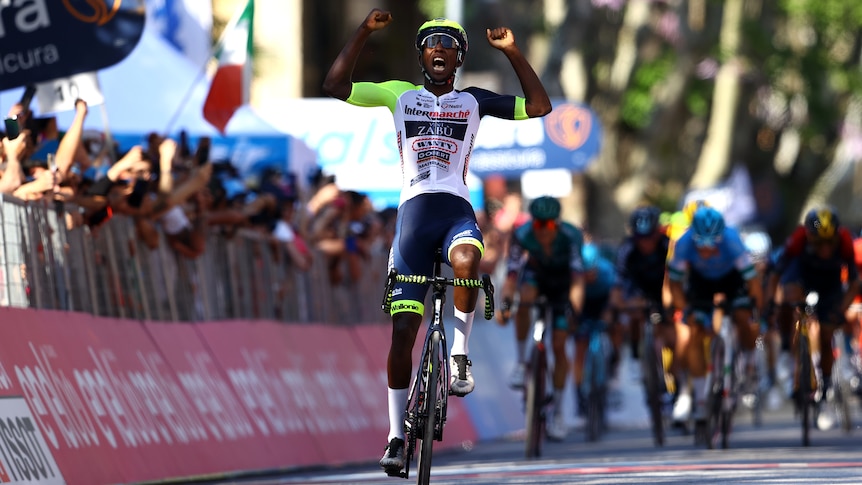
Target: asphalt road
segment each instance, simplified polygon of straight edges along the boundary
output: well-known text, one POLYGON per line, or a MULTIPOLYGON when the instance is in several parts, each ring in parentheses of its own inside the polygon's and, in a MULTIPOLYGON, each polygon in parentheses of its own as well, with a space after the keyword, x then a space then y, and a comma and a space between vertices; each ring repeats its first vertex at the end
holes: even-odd
MULTIPOLYGON (((463 449, 435 454, 431 482, 442 484, 471 484, 668 483, 862 483, 862 413, 858 402, 853 402, 854 428, 848 435, 839 429, 813 430, 811 447, 801 447, 801 429, 788 402, 776 410, 766 412, 761 427, 754 427, 750 412, 741 407, 736 416, 729 450, 708 450, 693 445, 693 437, 675 429, 669 430, 669 437, 664 448, 654 448, 650 431, 646 429, 611 429, 598 443, 587 443, 582 430, 573 428, 564 442, 546 444, 544 456, 538 460, 525 460, 522 441, 519 437, 493 442, 465 443, 463 449)), ((415 483, 415 475, 408 480, 387 477, 375 462, 368 465, 299 471, 277 477, 249 479, 224 483, 267 485, 298 484, 386 484, 415 483)))

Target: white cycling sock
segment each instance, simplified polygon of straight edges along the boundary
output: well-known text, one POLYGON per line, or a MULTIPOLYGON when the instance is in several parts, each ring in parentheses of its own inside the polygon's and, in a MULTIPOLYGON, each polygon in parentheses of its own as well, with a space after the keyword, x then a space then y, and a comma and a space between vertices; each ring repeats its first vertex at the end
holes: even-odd
POLYGON ((468 355, 468 342, 475 314, 475 311, 467 313, 461 311, 455 308, 454 311, 455 320, 451 351, 449 355, 468 355))
POLYGON ((396 389, 388 388, 388 410, 390 426, 390 430, 387 440, 390 441, 394 438, 399 438, 403 440, 405 438, 404 431, 404 415, 409 389, 396 389))
POLYGON ((524 340, 516 340, 516 358, 518 363, 525 363, 526 345, 526 339, 524 340))
POLYGON ((555 388, 553 392, 554 412, 555 416, 560 414, 562 411, 563 389, 555 388))
POLYGON ((691 379, 692 383, 692 389, 694 397, 694 401, 697 403, 701 403, 706 402, 707 394, 706 377, 694 377, 691 379))

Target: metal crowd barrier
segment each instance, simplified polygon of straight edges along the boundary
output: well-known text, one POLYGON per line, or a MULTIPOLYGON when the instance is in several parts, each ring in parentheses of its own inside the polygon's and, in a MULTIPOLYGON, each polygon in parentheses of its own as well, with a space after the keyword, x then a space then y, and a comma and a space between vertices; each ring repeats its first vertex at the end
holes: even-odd
POLYGON ((176 254, 162 237, 157 249, 151 250, 138 240, 132 218, 116 215, 95 230, 82 225, 68 230, 66 221, 77 208, 50 201, 23 202, 10 196, 0 196, 0 250, 0 306, 78 311, 109 317, 158 321, 210 321, 232 319, 266 319, 290 322, 312 322, 342 324, 386 321, 380 309, 387 254, 381 250, 365 260, 360 281, 348 281, 339 285, 330 285, 325 255, 314 252, 312 268, 305 272, 292 266, 286 251, 257 232, 240 230, 232 238, 215 231, 208 235, 205 254, 194 260, 176 254))

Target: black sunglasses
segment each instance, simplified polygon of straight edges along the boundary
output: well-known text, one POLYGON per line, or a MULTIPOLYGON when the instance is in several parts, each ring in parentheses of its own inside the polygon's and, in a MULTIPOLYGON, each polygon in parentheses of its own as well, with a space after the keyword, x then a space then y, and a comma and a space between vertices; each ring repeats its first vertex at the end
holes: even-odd
POLYGON ((426 48, 434 48, 438 43, 442 44, 442 47, 448 49, 455 48, 459 48, 460 46, 459 42, 453 37, 447 34, 433 34, 428 36, 423 40, 421 44, 426 48))

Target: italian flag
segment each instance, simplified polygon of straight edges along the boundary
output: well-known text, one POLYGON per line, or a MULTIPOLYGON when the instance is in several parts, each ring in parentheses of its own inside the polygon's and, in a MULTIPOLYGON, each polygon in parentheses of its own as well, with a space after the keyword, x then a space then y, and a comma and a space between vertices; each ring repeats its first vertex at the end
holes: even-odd
POLYGON ((248 103, 252 75, 251 56, 253 41, 253 26, 254 0, 248 0, 241 13, 228 24, 218 44, 214 54, 218 62, 218 67, 212 81, 203 109, 204 118, 224 135, 227 125, 234 113, 239 107, 248 103))

